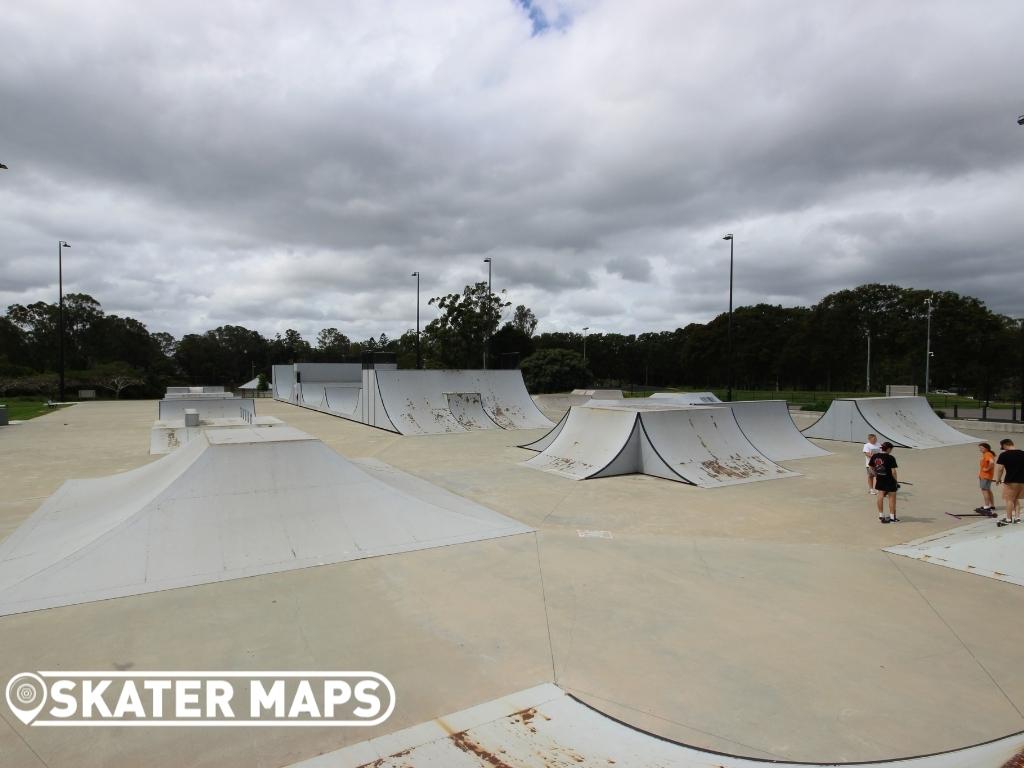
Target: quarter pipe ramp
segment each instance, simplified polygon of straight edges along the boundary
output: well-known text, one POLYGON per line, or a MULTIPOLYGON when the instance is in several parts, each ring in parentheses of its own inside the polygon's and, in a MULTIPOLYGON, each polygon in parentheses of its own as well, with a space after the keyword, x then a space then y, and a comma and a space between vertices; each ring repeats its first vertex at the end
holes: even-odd
POLYGON ((882 441, 888 441, 899 447, 921 449, 975 443, 980 439, 955 430, 940 419, 923 396, 836 399, 818 421, 803 430, 805 437, 860 443, 864 441, 868 433, 875 433, 882 441))
POLYGON ((1024 738, 1022 733, 958 750, 925 756, 860 763, 801 763, 749 758, 708 751, 647 733, 606 715, 551 684, 544 684, 403 730, 363 742, 294 765, 290 768, 324 768, 328 766, 374 766, 378 768, 402 768, 406 766, 459 766, 463 768, 567 768, 571 766, 614 766, 625 768, 760 768, 768 765, 818 767, 844 765, 869 765, 879 768, 1012 768, 1021 764, 1024 738))
POLYGON ((524 533, 531 529, 507 517, 387 467, 359 468, 310 435, 287 427, 209 430, 164 458, 143 467, 111 477, 66 482, 0 546, 0 615, 75 604, 524 533))
POLYGON ((736 401, 725 403, 715 407, 726 407, 733 411, 740 429, 750 442, 762 453, 773 461, 785 461, 830 455, 828 451, 820 448, 808 440, 800 431, 791 417, 787 403, 783 400, 757 400, 755 401, 736 401))
POLYGON ((554 424, 542 414, 528 393, 518 370, 447 371, 443 370, 397 370, 392 364, 359 370, 359 366, 324 364, 297 364, 293 366, 275 366, 273 371, 275 398, 405 435, 453 433, 486 429, 517 429, 550 428, 554 424))
POLYGON ((576 480, 640 473, 703 487, 713 487, 798 476, 765 456, 743 434, 732 411, 728 408, 659 406, 653 403, 623 406, 592 403, 584 406, 574 406, 549 435, 525 446, 540 451, 538 455, 524 462, 524 466, 576 480))

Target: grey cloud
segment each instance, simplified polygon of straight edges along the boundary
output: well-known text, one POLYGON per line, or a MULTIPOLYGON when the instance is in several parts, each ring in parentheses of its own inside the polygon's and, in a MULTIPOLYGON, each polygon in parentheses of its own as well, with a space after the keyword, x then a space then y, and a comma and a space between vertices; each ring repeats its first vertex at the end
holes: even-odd
POLYGON ((309 335, 330 324, 353 336, 401 332, 415 323, 411 271, 424 272, 424 300, 486 277, 481 258, 495 258, 495 288, 537 310, 544 330, 585 325, 592 315, 609 331, 636 332, 707 320, 725 308, 728 287, 723 232, 737 232, 736 303, 810 304, 829 291, 879 279, 973 293, 1003 312, 1019 312, 1020 189, 1024 187, 1024 130, 1014 124, 1024 62, 1015 35, 1024 24, 1024 8, 1010 1, 987 4, 985 13, 958 2, 901 5, 871 0, 775 7, 741 1, 707 4, 544 1, 543 14, 560 28, 533 37, 530 20, 517 4, 462 0, 439 8, 402 0, 387 14, 373 6, 168 3, 135 4, 114 0, 78 5, 26 5, 8 10, 0 74, 2 158, 12 169, 0 173, 0 302, 53 298, 56 239, 72 240, 66 288, 91 293, 111 312, 127 313, 177 334, 229 321, 271 333, 292 326, 309 335))

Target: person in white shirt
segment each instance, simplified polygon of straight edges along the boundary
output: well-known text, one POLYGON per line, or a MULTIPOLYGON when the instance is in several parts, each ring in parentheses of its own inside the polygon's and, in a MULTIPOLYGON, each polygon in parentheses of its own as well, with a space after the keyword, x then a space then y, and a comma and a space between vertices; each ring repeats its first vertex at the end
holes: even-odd
POLYGON ((874 434, 869 434, 866 442, 863 447, 863 452, 865 456, 865 463, 867 478, 868 492, 872 495, 878 495, 875 486, 875 475, 871 467, 871 458, 882 449, 877 442, 877 436, 874 434))

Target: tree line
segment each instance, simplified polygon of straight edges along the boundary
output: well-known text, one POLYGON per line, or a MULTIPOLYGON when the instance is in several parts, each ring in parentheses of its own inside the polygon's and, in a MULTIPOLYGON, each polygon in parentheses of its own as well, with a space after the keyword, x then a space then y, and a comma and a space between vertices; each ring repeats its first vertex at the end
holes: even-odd
MULTIPOLYGON (((924 385, 928 315, 926 299, 932 299, 930 385, 987 397, 1018 392, 1024 359, 1024 333, 1013 318, 995 313, 974 297, 888 285, 870 284, 830 294, 809 308, 759 304, 734 309, 732 379, 737 389, 866 390, 868 335, 871 339, 871 389, 880 392, 886 383, 924 385)), ((418 350, 425 368, 521 367, 533 391, 549 391, 587 385, 623 387, 684 386, 706 389, 726 387, 729 377, 728 314, 670 331, 624 334, 563 332, 536 333, 537 318, 526 305, 512 307, 504 292, 491 293, 484 282, 466 286, 462 292, 430 299, 441 315, 423 328, 418 350)), ((359 361, 367 353, 387 353, 404 369, 417 365, 417 337, 411 328, 395 339, 384 335, 354 341, 337 328, 324 328, 312 343, 291 329, 270 338, 242 326, 228 325, 178 338, 164 332, 152 332, 136 319, 105 313, 97 300, 84 293, 65 295, 65 364, 68 389, 98 387, 136 397, 160 396, 169 384, 222 384, 233 388, 281 363, 359 361)), ((0 394, 56 393, 58 305, 38 301, 28 305, 12 304, 0 319, 0 394)))

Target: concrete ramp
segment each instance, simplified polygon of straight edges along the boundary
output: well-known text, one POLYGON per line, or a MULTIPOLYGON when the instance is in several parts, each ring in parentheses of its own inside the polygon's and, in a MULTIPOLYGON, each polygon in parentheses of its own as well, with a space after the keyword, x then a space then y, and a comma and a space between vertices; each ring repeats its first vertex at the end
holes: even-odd
POLYGON ((228 429, 271 428, 284 425, 282 421, 275 417, 265 416, 253 416, 244 418, 221 418, 201 419, 198 427, 185 426, 184 421, 163 422, 158 420, 151 429, 150 438, 150 455, 167 454, 196 439, 207 429, 228 429))
POLYGON ((481 395, 477 393, 446 393, 449 410, 457 422, 467 431, 485 429, 494 429, 499 428, 484 411, 481 395))
POLYGON ((370 765, 376 768, 406 768, 410 766, 437 766, 441 768, 562 768, 592 766, 627 768, 763 768, 767 765, 818 768, 841 765, 870 765, 879 768, 1011 768, 1021 765, 1024 737, 1023 733, 945 753, 864 763, 806 762, 797 763, 777 760, 754 759, 703 750, 640 730, 606 715, 551 684, 544 684, 406 729, 371 739, 294 764, 290 768, 345 768, 370 765))
POLYGON ((692 407, 690 408, 641 412, 639 417, 650 444, 673 473, 684 481, 703 487, 716 487, 797 476, 797 474, 778 465, 758 450, 744 435, 731 408, 692 407))
POLYGON ((577 480, 628 474, 645 474, 703 487, 713 487, 789 477, 798 475, 776 464, 754 447, 741 431, 731 410, 727 408, 661 406, 648 402, 635 405, 589 405, 572 407, 566 417, 547 436, 524 447, 541 451, 538 455, 524 462, 525 466, 577 480))
POLYGON ((139 469, 106 478, 68 481, 0 545, 0 615, 4 615, 189 586, 524 533, 532 530, 509 518, 390 468, 363 471, 311 436, 286 426, 269 429, 211 429, 171 454, 139 469))
POLYGON ((734 401, 720 405, 732 410, 740 429, 749 441, 764 455, 774 462, 817 457, 831 455, 828 451, 820 448, 808 440, 800 431, 793 420, 785 400, 759 400, 755 401, 734 401))
POLYGON ((361 386, 326 386, 324 392, 323 408, 333 413, 340 414, 348 418, 356 418, 360 410, 361 394, 361 386))
POLYGON ((660 400, 680 405, 706 405, 723 402, 711 392, 658 392, 653 394, 647 399, 656 400, 660 400))
POLYGON ((529 395, 518 370, 445 371, 425 370, 386 370, 376 369, 364 375, 365 411, 368 407, 372 413, 363 421, 404 434, 437 434, 490 428, 515 429, 550 428, 554 424, 541 413, 529 395))
POLYGON ((229 418, 252 418, 256 412, 254 399, 248 398, 226 397, 228 398, 206 399, 180 398, 169 400, 165 399, 158 402, 158 420, 164 422, 184 421, 186 409, 193 409, 198 411, 200 419, 229 418))
POLYGON ((818 421, 802 431, 806 437, 852 442, 864 442, 868 433, 876 433, 881 441, 888 441, 899 447, 921 449, 975 443, 980 439, 955 430, 940 419, 923 397, 892 397, 836 399, 818 421))
POLYGON ((1019 585, 1024 585, 1024 523, 999 528, 993 520, 984 520, 912 541, 908 543, 887 548, 887 552, 1019 585))

